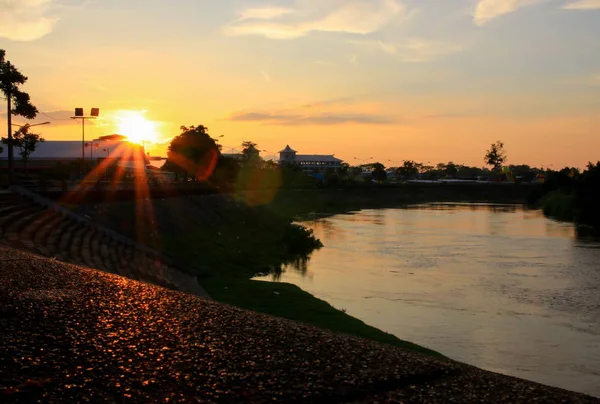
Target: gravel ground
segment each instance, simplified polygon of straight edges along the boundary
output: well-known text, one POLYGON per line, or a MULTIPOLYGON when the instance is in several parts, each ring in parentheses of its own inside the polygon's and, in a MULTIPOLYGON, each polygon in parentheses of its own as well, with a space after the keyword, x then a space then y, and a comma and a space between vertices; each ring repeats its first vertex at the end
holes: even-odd
POLYGON ((325 331, 309 326, 239 309, 204 299, 94 270, 79 267, 0 247, 0 402, 156 402, 366 402, 600 402, 594 398, 484 371, 457 363, 420 355, 369 341, 325 331))

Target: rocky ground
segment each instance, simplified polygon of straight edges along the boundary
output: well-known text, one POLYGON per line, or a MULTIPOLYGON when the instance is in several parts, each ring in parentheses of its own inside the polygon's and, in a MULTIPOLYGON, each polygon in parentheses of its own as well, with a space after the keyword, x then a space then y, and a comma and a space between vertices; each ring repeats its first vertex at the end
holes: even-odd
POLYGON ((87 269, 7 248, 0 249, 0 402, 162 402, 413 402, 600 402, 594 398, 480 370, 454 362, 421 355, 378 343, 329 332, 305 325, 239 309, 183 293, 94 270, 87 269))

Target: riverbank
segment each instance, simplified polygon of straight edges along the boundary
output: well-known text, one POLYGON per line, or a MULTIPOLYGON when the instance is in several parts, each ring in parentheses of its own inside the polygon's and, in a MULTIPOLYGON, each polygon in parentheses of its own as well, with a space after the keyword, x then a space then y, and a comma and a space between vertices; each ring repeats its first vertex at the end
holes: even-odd
POLYGON ((3 333, 0 342, 0 395, 5 403, 41 402, 124 401, 135 403, 162 402, 252 402, 256 403, 291 402, 363 403, 384 402, 507 402, 589 403, 598 401, 592 397, 496 374, 452 361, 421 355, 366 340, 329 332, 299 323, 254 313, 157 286, 0 247, 0 317, 3 333))
MULTIPOLYGON (((537 186, 529 184, 462 184, 400 184, 392 186, 375 186, 368 188, 325 189, 313 190, 281 190, 266 206, 279 216, 286 217, 309 217, 315 214, 331 214, 344 213, 364 209, 372 209, 393 208, 422 203, 438 202, 516 204, 525 204, 528 196, 537 186)), ((250 196, 261 191, 249 191, 250 196)))
POLYGON ((251 279, 261 275, 278 273, 286 263, 304 258, 321 245, 305 228, 291 223, 291 219, 320 214, 331 214, 371 208, 399 207, 418 203, 447 201, 462 202, 522 203, 530 191, 530 186, 498 184, 467 184, 429 185, 416 184, 397 187, 374 187, 366 189, 320 190, 262 190, 239 192, 235 196, 221 195, 188 196, 143 200, 139 199, 80 205, 77 209, 97 221, 185 262, 198 269, 197 275, 202 285, 212 297, 219 301, 247 309, 304 322, 335 331, 354 335, 435 355, 439 354, 381 331, 354 318, 292 285, 256 281, 251 279))
POLYGON ((305 257, 314 249, 322 246, 306 228, 290 223, 289 219, 275 214, 266 206, 252 207, 243 201, 220 195, 209 195, 161 199, 155 199, 141 204, 137 201, 105 203, 78 207, 80 213, 88 215, 95 220, 152 246, 199 270, 196 274, 201 284, 211 297, 218 301, 247 309, 302 322, 334 331, 357 336, 423 353, 440 356, 437 352, 400 339, 366 324, 291 284, 281 284, 252 280, 256 276, 277 273, 285 263, 305 257))

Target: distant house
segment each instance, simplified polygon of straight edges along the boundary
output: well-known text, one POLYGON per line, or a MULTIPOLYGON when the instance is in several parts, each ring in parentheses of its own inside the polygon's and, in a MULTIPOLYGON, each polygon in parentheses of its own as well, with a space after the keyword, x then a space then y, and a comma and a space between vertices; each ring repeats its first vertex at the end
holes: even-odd
POLYGON ((305 172, 323 172, 329 169, 335 169, 341 166, 343 160, 337 158, 332 155, 319 155, 315 154, 309 155, 299 154, 288 145, 285 148, 279 152, 280 156, 279 161, 280 165, 288 164, 295 165, 305 172))

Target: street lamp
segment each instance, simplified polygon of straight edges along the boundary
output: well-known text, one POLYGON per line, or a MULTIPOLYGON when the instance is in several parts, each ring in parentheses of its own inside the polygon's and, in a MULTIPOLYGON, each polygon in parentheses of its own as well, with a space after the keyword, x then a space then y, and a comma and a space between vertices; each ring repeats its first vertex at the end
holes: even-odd
POLYGON ((85 166, 85 119, 96 119, 99 114, 99 108, 91 108, 90 115, 84 117, 83 108, 75 108, 75 116, 71 117, 71 119, 81 119, 82 127, 82 153, 81 176, 82 180, 85 166))

